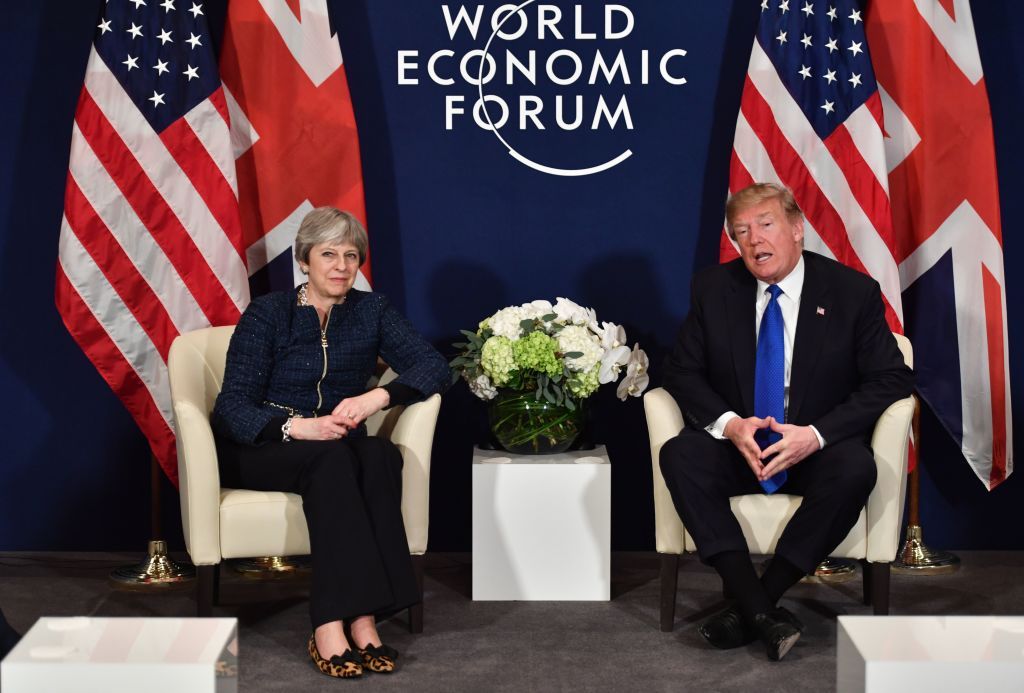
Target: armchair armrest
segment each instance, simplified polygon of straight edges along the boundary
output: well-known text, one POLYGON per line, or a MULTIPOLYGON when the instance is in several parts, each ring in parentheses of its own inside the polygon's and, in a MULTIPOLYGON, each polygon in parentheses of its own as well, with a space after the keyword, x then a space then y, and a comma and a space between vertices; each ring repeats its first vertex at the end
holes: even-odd
POLYGON ((208 415, 191 401, 174 401, 173 406, 177 430, 177 452, 181 511, 184 539, 192 562, 197 565, 213 565, 221 562, 220 539, 220 482, 215 443, 208 415))
POLYGON ((684 426, 683 416, 674 398, 664 388, 656 388, 644 394, 644 405, 649 435, 654 492, 656 549, 660 553, 682 554, 684 550, 684 530, 660 470, 659 460, 661 448, 666 442, 680 433, 684 426))
POLYGON ((867 540, 867 560, 871 562, 892 562, 897 555, 906 489, 909 437, 916 399, 912 396, 893 403, 882 415, 876 424, 871 441, 877 467, 878 478, 866 504, 868 533, 867 540))
POLYGON ((389 411, 377 434, 387 438, 399 449, 403 458, 403 483, 402 510, 410 552, 416 555, 424 553, 427 549, 429 518, 429 486, 431 453, 435 428, 441 400, 440 395, 435 394, 425 400, 407 406, 399 412, 389 411))
POLYGON ((199 330, 179 336, 172 344, 168 357, 169 382, 176 429, 176 441, 181 511, 184 537, 190 557, 195 565, 211 565, 221 562, 220 539, 220 482, 215 443, 209 417, 222 381, 225 355, 233 327, 217 327, 199 330))

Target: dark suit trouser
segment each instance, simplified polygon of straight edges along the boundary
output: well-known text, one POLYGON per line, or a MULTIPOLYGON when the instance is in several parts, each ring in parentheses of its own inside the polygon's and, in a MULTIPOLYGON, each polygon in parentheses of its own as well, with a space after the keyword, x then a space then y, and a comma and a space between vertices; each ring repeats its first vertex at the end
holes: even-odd
MULTIPOLYGON (((776 553, 808 574, 844 539, 857 520, 875 483, 877 470, 871 449, 862 441, 851 439, 827 446, 789 469, 787 481, 778 492, 803 496, 803 501, 779 538, 776 553)), ((695 541, 701 561, 708 564, 714 556, 725 551, 749 551, 738 520, 731 511, 729 499, 733 496, 764 493, 750 468, 730 441, 715 439, 705 432, 684 429, 680 435, 668 441, 660 452, 660 468, 683 524, 695 541)))
POLYGON ((310 614, 313 627, 370 613, 383 618, 420 601, 401 512, 403 458, 395 446, 384 438, 363 437, 333 441, 307 441, 271 442, 256 446, 236 444, 218 437, 218 455, 223 487, 300 493, 309 532, 312 566, 310 614))

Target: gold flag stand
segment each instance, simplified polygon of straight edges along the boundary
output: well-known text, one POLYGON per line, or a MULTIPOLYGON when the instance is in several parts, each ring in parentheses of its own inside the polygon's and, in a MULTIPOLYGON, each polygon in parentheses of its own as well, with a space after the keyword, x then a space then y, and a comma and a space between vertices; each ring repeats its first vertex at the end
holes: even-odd
POLYGON ((918 454, 918 462, 909 476, 908 502, 909 506, 906 540, 892 567, 892 572, 909 575, 933 575, 953 573, 960 568, 960 558, 953 553, 931 550, 924 544, 920 518, 920 482, 919 473, 921 458, 920 416, 921 408, 920 397, 915 397, 915 410, 913 420, 913 435, 918 454))
POLYGON ((116 587, 123 589, 139 589, 162 588, 189 583, 195 578, 196 572, 194 566, 179 564, 168 556, 166 542, 158 537, 162 536, 161 513, 161 489, 162 471, 156 458, 151 455, 151 534, 153 538, 148 543, 147 557, 135 564, 118 567, 110 573, 109 580, 116 587))

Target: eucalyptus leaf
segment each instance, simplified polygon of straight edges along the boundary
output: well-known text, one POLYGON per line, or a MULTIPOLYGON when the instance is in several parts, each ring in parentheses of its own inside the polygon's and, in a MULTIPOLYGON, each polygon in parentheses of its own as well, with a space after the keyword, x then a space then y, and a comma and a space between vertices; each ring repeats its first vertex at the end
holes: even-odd
POLYGON ((574 359, 579 358, 583 356, 583 352, 574 351, 572 352, 568 352, 564 354, 564 358, 570 359, 574 359))
POLYGON ((564 402, 564 406, 571 411, 575 411, 577 407, 573 400, 567 397, 564 402))

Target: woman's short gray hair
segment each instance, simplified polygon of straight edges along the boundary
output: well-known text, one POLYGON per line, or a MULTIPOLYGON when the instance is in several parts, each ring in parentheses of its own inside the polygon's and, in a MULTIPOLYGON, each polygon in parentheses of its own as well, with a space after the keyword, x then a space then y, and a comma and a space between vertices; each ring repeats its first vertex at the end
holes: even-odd
POLYGON ((317 244, 337 245, 343 243, 349 243, 355 247, 359 255, 360 266, 365 262, 368 248, 368 238, 365 229, 356 217, 350 213, 330 206, 325 206, 314 209, 306 215, 300 224, 295 241, 294 251, 295 259, 301 263, 308 263, 311 250, 317 244))

